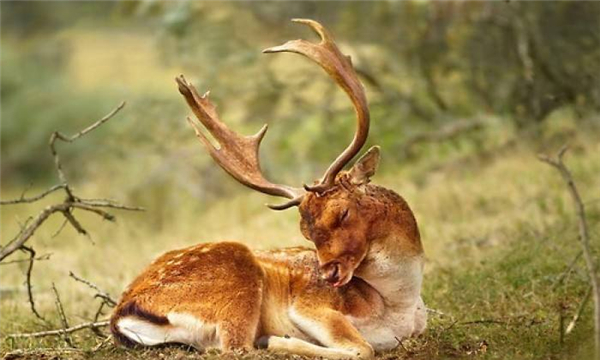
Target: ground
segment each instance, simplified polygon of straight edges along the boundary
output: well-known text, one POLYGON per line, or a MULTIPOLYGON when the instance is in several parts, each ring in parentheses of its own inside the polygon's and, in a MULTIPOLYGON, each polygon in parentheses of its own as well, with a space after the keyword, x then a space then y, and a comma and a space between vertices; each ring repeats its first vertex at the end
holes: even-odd
MULTIPOLYGON (((556 171, 536 159, 537 152, 553 153, 566 141, 572 146, 565 158, 586 203, 593 245, 598 248, 600 208, 597 190, 600 186, 600 146, 595 125, 587 130, 574 121, 564 121, 558 117, 549 120, 545 128, 537 131, 535 136, 501 132, 493 124, 482 144, 464 140, 449 144, 422 145, 415 150, 422 157, 399 163, 387 160, 384 148, 380 172, 373 181, 393 189, 403 195, 415 211, 421 230, 427 258, 423 297, 431 311, 427 331, 421 337, 400 342, 395 350, 377 355, 381 359, 435 359, 475 357, 489 359, 591 359, 592 337, 592 301, 588 303, 571 333, 561 336, 560 326, 566 327, 576 313, 588 287, 582 259, 568 272, 568 266, 580 251, 574 210, 564 184, 556 171)), ((202 355, 191 349, 173 346, 155 349, 120 349, 110 343, 97 347, 103 340, 87 329, 72 335, 74 350, 69 350, 61 337, 23 340, 9 339, 6 334, 29 332, 59 327, 50 285, 54 282, 60 293, 71 325, 92 319, 99 303, 91 290, 68 277, 69 270, 92 281, 116 297, 142 267, 163 251, 204 241, 239 239, 256 249, 287 245, 308 245, 298 230, 298 214, 293 211, 274 213, 263 207, 265 197, 242 191, 238 196, 223 200, 201 213, 193 212, 191 205, 184 203, 172 207, 168 219, 159 224, 146 220, 153 217, 153 208, 142 214, 121 214, 116 225, 80 214, 91 234, 93 242, 67 228, 58 236, 52 236, 63 220, 56 218, 42 228, 31 241, 39 254, 52 253, 50 260, 37 262, 34 272, 34 293, 39 311, 49 319, 49 324, 42 323, 31 314, 22 282, 26 263, 2 266, 2 297, 0 301, 2 346, 0 353, 8 359, 152 359, 161 358, 178 359, 217 358, 220 354, 212 352, 202 355)), ((39 204, 2 209, 2 238, 10 238, 17 228, 17 221, 37 212, 43 205, 59 200, 50 198, 39 204)), ((231 358, 298 358, 257 351, 247 354, 235 354, 231 358)), ((78 186, 79 191, 90 194, 104 191, 111 185, 90 183, 78 186)), ((2 197, 18 196, 19 189, 4 189, 2 197)))

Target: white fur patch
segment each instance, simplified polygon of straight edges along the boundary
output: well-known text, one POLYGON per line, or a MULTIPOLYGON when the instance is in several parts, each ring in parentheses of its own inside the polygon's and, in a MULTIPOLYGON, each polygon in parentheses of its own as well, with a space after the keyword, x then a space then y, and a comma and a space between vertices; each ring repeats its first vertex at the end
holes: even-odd
POLYGON ((173 328, 171 331, 171 335, 175 342, 186 344, 202 349, 219 346, 219 339, 217 325, 206 323, 195 317, 189 314, 172 312, 167 315, 167 317, 173 328))
POLYGON ((170 325, 157 325, 147 321, 134 317, 125 317, 119 320, 117 326, 119 332, 133 341, 146 346, 151 346, 166 343, 180 343, 192 346, 201 349, 219 346, 219 339, 217 326, 205 323, 191 315, 178 313, 169 313, 167 317, 169 321, 170 325))
POLYGON ((290 307, 288 312, 291 320, 303 331, 309 335, 314 339, 318 340, 322 344, 326 346, 333 346, 334 342, 327 328, 320 322, 307 317, 303 316, 296 311, 294 307, 290 307))
POLYGON ((124 317, 118 321, 117 326, 119 332, 127 337, 131 340, 142 345, 151 346, 163 343, 168 342, 168 327, 163 325, 158 325, 133 317, 124 317))

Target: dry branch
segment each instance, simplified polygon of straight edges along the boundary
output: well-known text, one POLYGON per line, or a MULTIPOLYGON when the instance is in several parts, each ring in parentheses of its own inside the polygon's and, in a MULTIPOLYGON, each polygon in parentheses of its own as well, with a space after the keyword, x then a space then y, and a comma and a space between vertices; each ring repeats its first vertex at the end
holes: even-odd
POLYGON ((101 289, 96 285, 87 280, 83 279, 84 278, 79 277, 72 272, 69 272, 69 276, 73 278, 75 280, 84 284, 93 289, 97 291, 95 297, 98 297, 104 300, 109 306, 114 307, 117 303, 117 301, 113 298, 106 292, 101 289))
POLYGON ((31 238, 39 226, 43 224, 49 216, 57 212, 62 213, 68 223, 70 223, 78 233, 87 235, 87 232, 78 220, 73 215, 72 210, 75 208, 95 213, 105 219, 113 221, 115 217, 102 209, 105 208, 111 208, 125 210, 143 210, 142 208, 123 205, 112 200, 98 199, 82 199, 74 195, 73 190, 67 181, 56 145, 56 141, 60 140, 64 142, 71 143, 97 128, 112 118, 126 105, 123 101, 121 104, 104 117, 72 136, 67 136, 57 131, 53 132, 50 138, 49 145, 54 161, 57 174, 61 183, 53 186, 39 195, 27 199, 24 192, 19 199, 1 201, 0 205, 10 205, 35 202, 58 190, 63 189, 67 196, 63 203, 52 205, 47 207, 30 223, 22 229, 12 241, 0 249, 0 262, 20 248, 31 238))
POLYGON ((28 252, 30 256, 29 263, 26 274, 26 284, 28 296, 28 300, 30 305, 31 310, 37 318, 45 322, 46 320, 36 309, 33 294, 31 280, 31 276, 35 259, 36 252, 31 248, 24 245, 20 248, 24 251, 28 252))
POLYGON ((55 297, 55 302, 57 310, 63 326, 61 334, 66 344, 71 347, 74 347, 71 339, 65 331, 69 326, 59 294, 56 288, 54 283, 52 283, 52 289, 54 293, 55 297))
MULTIPOLYGON (((75 216, 74 210, 80 210, 94 213, 106 220, 114 221, 115 217, 104 209, 132 210, 136 211, 143 210, 142 208, 123 205, 113 200, 107 199, 83 199, 75 195, 73 189, 67 180, 59 154, 55 143, 59 140, 67 143, 71 143, 91 132, 112 118, 125 106, 124 101, 108 114, 72 136, 67 136, 55 130, 51 135, 49 141, 49 146, 54 162, 55 169, 60 182, 38 195, 27 198, 25 194, 29 188, 25 189, 19 198, 12 200, 6 200, 0 201, 0 205, 12 205, 36 202, 61 189, 65 192, 66 196, 62 203, 47 206, 34 218, 28 219, 14 238, 0 249, 0 263, 18 250, 27 251, 30 255, 28 269, 26 273, 26 282, 29 301, 31 309, 35 316, 45 321, 43 317, 37 312, 33 296, 31 281, 31 274, 35 259, 35 251, 26 245, 41 225, 52 215, 56 213, 61 213, 65 219, 61 226, 52 237, 57 236, 68 222, 78 233, 89 237, 88 233, 82 224, 75 216)), ((72 347, 71 339, 67 336, 69 327, 58 293, 53 283, 52 289, 54 290, 56 307, 63 325, 63 330, 57 330, 57 334, 62 334, 66 343, 72 347)), ((114 300, 100 290, 98 296, 102 298, 102 303, 96 314, 96 321, 105 305, 114 306, 114 300)))
POLYGON ((596 359, 600 359, 600 280, 597 273, 596 266, 596 262, 593 256, 590 244, 589 233, 585 211, 585 207, 574 181, 572 174, 563 162, 563 157, 568 149, 568 146, 563 146, 554 158, 549 157, 545 155, 538 155, 539 159, 553 167, 559 172, 566 184, 574 205, 578 221, 579 233, 579 240, 582 250, 583 256, 585 260, 590 283, 592 290, 595 308, 594 316, 595 330, 595 343, 596 359))
POLYGON ((50 336, 61 336, 64 334, 68 334, 85 329, 94 328, 105 327, 109 325, 109 319, 96 322, 90 322, 84 323, 67 328, 56 329, 52 330, 38 332, 32 333, 22 333, 10 334, 5 337, 9 338, 34 338, 50 336))
POLYGON ((2 201, 0 201, 0 205, 22 204, 23 203, 32 203, 42 199, 46 196, 52 193, 57 190, 64 189, 66 185, 64 184, 57 184, 48 189, 42 193, 36 196, 28 198, 24 198, 25 192, 17 199, 2 201))
MULTIPOLYGON (((15 260, 7 261, 0 263, 0 266, 7 265, 16 264, 26 262, 30 262, 32 259, 30 258, 26 258, 28 259, 19 259, 15 260)), ((33 258, 34 261, 42 261, 49 260, 52 254, 53 253, 49 253, 33 258)))
POLYGON ((564 334, 567 335, 572 332, 577 322, 584 310, 590 298, 592 291, 592 286, 589 286, 579 306, 577 311, 573 317, 573 318, 566 328, 564 334))

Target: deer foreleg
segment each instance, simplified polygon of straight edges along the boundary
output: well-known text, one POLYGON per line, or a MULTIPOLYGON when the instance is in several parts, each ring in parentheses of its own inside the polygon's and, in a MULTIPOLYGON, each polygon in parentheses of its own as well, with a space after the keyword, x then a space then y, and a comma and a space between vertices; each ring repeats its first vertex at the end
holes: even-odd
POLYGON ((328 309, 313 309, 308 308, 293 308, 290 312, 290 319, 304 332, 324 346, 316 345, 297 338, 272 336, 263 340, 261 345, 272 351, 290 353, 307 356, 322 357, 333 359, 373 359, 373 350, 356 329, 340 312, 328 309))

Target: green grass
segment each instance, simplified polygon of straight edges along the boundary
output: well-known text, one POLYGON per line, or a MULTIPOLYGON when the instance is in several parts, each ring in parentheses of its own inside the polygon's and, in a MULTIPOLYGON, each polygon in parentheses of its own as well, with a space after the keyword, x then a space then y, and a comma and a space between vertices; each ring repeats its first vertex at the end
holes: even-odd
MULTIPOLYGON (((384 157, 380 172, 374 181, 397 191, 405 197, 415 212, 421 228, 427 259, 423 296, 427 305, 439 312, 431 313, 427 332, 419 338, 406 340, 394 351, 378 355, 383 359, 435 359, 475 357, 489 359, 584 359, 591 358, 592 306, 590 302, 572 333, 560 340, 559 328, 561 312, 568 323, 576 311, 587 288, 583 261, 579 262, 562 284, 556 285, 557 280, 578 252, 577 231, 572 205, 562 181, 556 171, 534 158, 537 151, 551 152, 567 141, 573 146, 566 158, 586 202, 594 248, 598 248, 600 207, 596 194, 600 184, 600 145, 597 141, 597 127, 552 118, 533 141, 516 135, 498 125, 483 135, 490 138, 475 149, 472 140, 462 138, 455 145, 441 144, 420 145, 416 150, 419 157, 401 164, 384 157)), ((44 325, 30 313, 22 283, 25 264, 2 266, 2 297, 0 301, 0 333, 28 332, 59 327, 50 286, 54 282, 60 292, 71 324, 91 320, 98 304, 93 291, 67 277, 69 270, 90 280, 116 297, 133 277, 154 257, 167 250, 203 241, 239 240, 255 248, 308 244, 298 231, 298 214, 294 211, 279 213, 264 208, 265 197, 242 190, 227 198, 203 205, 165 185, 134 196, 112 184, 123 184, 126 179, 91 171, 96 177, 79 185, 77 190, 87 196, 113 196, 150 207, 146 213, 120 214, 116 224, 107 223, 85 214, 77 214, 92 235, 94 244, 67 227, 59 236, 52 236, 63 220, 53 217, 30 242, 40 254, 52 252, 51 260, 36 263, 33 281, 38 308, 51 322, 44 325), (156 206, 166 200, 170 206, 156 206)), ((105 359, 198 358, 197 352, 181 347, 127 350, 109 344, 94 352, 90 350, 101 341, 89 329, 72 335, 79 351, 56 354, 57 358, 105 359)), ((28 340, 1 339, 2 354, 21 350, 22 358, 39 358, 42 351, 48 359, 55 355, 47 349, 66 346, 59 337, 28 340)), ((2 239, 9 239, 18 228, 17 222, 61 197, 57 195, 32 206, 2 207, 2 239)), ((253 352, 236 358, 279 357, 262 352, 253 352)), ((2 199, 18 196, 20 189, 3 189, 2 199)), ((204 358, 218 357, 218 353, 209 352, 204 358)), ((225 175, 217 181, 229 181, 225 175)))

